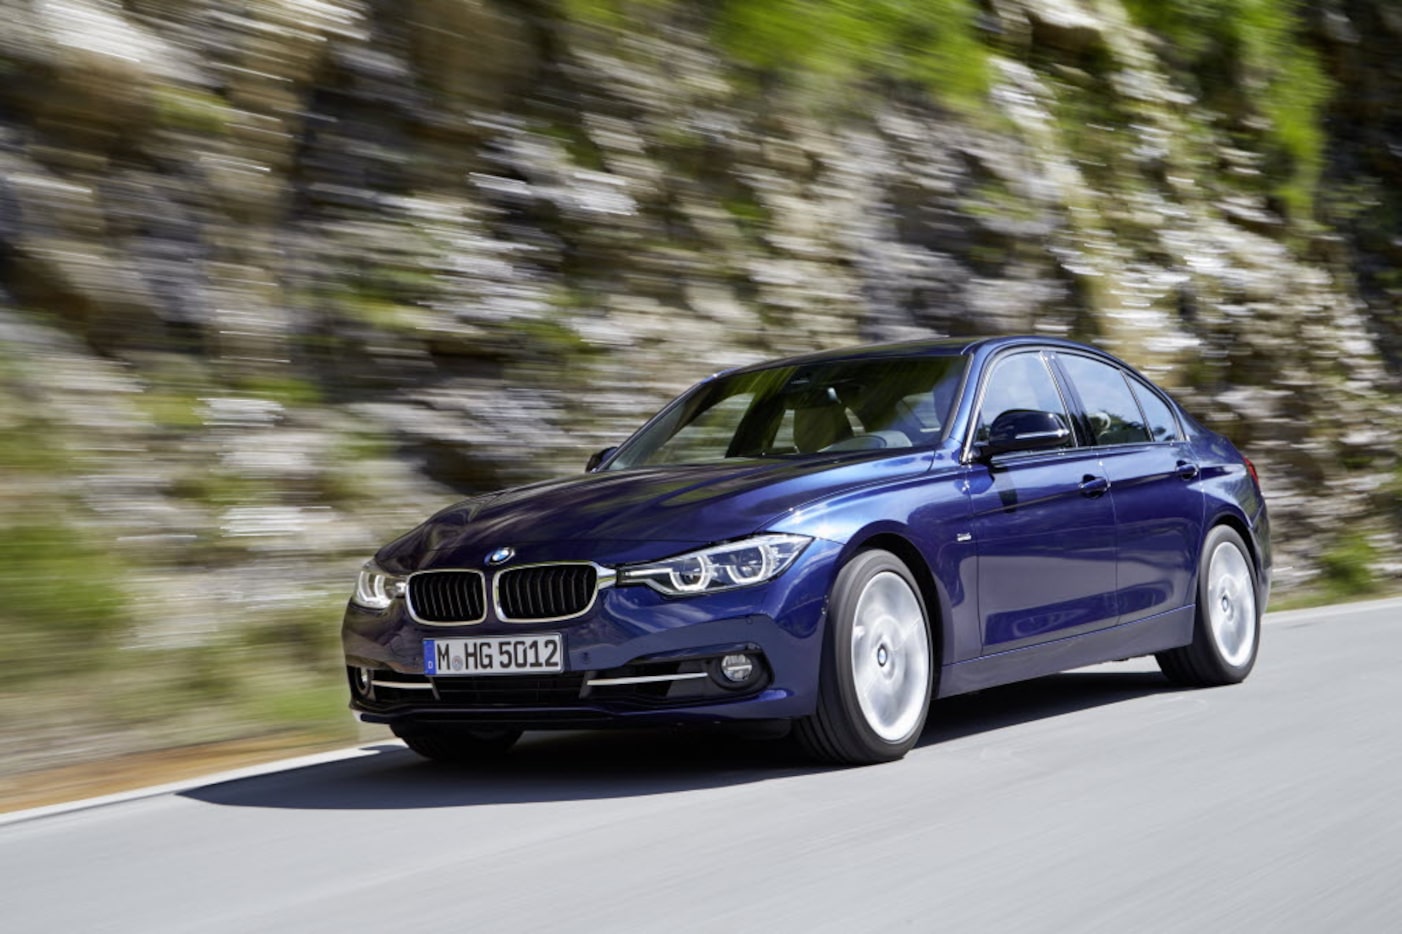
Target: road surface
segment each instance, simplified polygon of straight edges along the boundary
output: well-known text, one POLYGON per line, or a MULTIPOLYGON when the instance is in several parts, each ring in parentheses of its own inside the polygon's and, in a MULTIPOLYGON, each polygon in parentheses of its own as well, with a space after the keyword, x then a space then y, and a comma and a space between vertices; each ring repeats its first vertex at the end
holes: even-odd
POLYGON ((1259 665, 1248 683, 1214 690, 1173 689, 1142 659, 936 703, 922 743, 901 763, 858 769, 813 768, 779 742, 712 734, 529 734, 505 766, 488 772, 451 772, 425 764, 395 743, 368 748, 353 758, 110 804, 0 822, 0 931, 243 932, 824 931, 1398 931, 1402 923, 1402 600, 1268 616, 1259 665))

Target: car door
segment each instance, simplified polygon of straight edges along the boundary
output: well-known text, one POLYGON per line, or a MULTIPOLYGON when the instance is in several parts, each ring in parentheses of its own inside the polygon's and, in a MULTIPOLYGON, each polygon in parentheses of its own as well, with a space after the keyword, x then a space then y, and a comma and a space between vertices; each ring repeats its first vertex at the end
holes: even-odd
POLYGON ((1117 600, 1120 622, 1128 623, 1191 604, 1198 544, 1201 539, 1205 504, 1204 494, 1196 480, 1199 470, 1183 437, 1173 408, 1148 384, 1107 360, 1068 352, 1056 352, 1054 360, 1067 378, 1086 420, 1085 430, 1092 436, 1108 478, 1117 531, 1117 600))
POLYGON ((1119 615, 1115 603, 1116 554, 1113 511, 1107 496, 1107 480, 1095 449, 1078 444, 1076 435, 1069 433, 1061 447, 986 457, 977 454, 1000 414, 1017 411, 1052 412, 1071 426, 1069 410, 1044 354, 1027 350, 995 359, 981 388, 970 447, 974 454, 968 469, 972 533, 977 547, 979 608, 985 655, 1111 626, 1119 615))

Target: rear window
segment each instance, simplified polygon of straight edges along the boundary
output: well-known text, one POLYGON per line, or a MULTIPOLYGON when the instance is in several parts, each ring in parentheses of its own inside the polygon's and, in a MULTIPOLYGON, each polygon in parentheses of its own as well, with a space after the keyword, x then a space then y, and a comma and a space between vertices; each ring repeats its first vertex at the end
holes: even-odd
POLYGON ((1130 377, 1130 382, 1135 396, 1144 414, 1148 429, 1154 441, 1173 441, 1182 440, 1176 416, 1171 406, 1166 403, 1159 394, 1138 379, 1130 377))

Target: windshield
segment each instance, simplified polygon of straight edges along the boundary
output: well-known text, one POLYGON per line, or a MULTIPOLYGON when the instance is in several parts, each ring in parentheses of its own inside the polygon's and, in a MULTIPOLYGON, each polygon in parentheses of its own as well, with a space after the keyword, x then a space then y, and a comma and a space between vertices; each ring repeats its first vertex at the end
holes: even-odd
POLYGON ((607 469, 676 464, 700 464, 734 458, 798 456, 822 452, 910 448, 933 444, 939 440, 963 369, 964 357, 949 355, 825 362, 729 374, 701 384, 668 409, 620 449, 607 469))

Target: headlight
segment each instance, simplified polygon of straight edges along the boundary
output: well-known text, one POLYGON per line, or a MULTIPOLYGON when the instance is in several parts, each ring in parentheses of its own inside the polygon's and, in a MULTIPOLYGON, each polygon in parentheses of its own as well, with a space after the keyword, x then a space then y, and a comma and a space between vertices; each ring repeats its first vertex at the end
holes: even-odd
POLYGON ((367 609, 382 610, 390 606, 394 598, 402 594, 404 585, 402 579, 388 574, 371 561, 366 563, 359 573, 352 602, 367 609))
POLYGON ((684 595, 715 592, 760 583, 776 577, 789 567, 811 540, 804 536, 784 534, 765 534, 680 555, 660 561, 620 568, 618 580, 619 585, 643 583, 667 595, 684 595))

